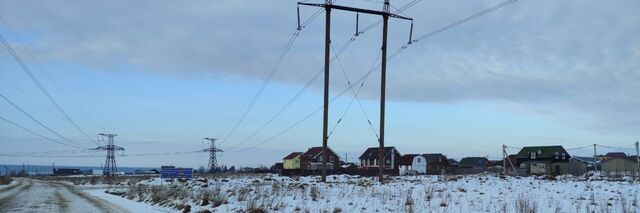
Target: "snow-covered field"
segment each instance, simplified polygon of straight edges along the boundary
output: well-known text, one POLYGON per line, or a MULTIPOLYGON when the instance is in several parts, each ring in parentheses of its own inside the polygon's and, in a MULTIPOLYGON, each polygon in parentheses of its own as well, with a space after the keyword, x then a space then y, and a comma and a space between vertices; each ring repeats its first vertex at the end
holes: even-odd
POLYGON ((392 177, 384 184, 380 184, 372 178, 343 175, 329 176, 328 183, 319 182, 319 177, 305 177, 293 178, 267 175, 267 176, 220 177, 209 179, 196 179, 183 182, 175 181, 170 182, 155 178, 141 181, 130 187, 109 189, 108 195, 98 195, 99 191, 91 192, 94 196, 120 196, 135 201, 181 210, 187 208, 195 212, 207 210, 214 212, 243 212, 253 210, 262 210, 270 212, 433 212, 640 212, 639 202, 640 184, 630 179, 613 181, 593 178, 561 177, 556 180, 549 180, 533 177, 500 177, 496 175, 484 174, 485 175, 451 176, 392 177))

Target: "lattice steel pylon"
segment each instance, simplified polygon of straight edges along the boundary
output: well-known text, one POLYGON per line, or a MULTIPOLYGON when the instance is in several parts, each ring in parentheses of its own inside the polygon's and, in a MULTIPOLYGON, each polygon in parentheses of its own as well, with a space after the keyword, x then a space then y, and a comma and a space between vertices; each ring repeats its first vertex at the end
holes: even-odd
POLYGON ((209 165, 209 173, 214 173, 214 172, 217 167, 217 152, 223 152, 223 150, 222 149, 218 149, 215 145, 216 138, 205 138, 203 139, 209 141, 209 148, 202 150, 210 153, 209 162, 208 167, 209 165))
POLYGON ((104 175, 108 175, 112 176, 117 174, 117 167, 115 157, 115 152, 118 151, 122 151, 126 150, 122 147, 114 145, 114 137, 118 135, 116 134, 111 134, 99 133, 98 135, 100 141, 104 141, 104 137, 108 137, 107 144, 107 145, 97 147, 93 150, 106 150, 107 152, 105 163, 103 167, 103 169, 104 175))

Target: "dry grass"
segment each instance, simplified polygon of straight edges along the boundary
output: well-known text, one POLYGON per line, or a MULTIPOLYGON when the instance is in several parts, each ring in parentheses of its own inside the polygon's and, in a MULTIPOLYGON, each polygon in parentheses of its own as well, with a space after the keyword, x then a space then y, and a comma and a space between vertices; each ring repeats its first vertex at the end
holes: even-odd
POLYGON ((0 185, 9 185, 7 184, 11 183, 12 179, 8 177, 4 176, 0 176, 0 185))

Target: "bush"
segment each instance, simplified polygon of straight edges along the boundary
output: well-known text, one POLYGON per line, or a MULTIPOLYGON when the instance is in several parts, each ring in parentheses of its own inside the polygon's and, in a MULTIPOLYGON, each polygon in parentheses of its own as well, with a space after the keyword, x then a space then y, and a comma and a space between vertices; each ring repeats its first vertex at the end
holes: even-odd
POLYGON ((0 176, 0 185, 9 185, 7 184, 11 183, 12 179, 8 177, 4 176, 0 176))

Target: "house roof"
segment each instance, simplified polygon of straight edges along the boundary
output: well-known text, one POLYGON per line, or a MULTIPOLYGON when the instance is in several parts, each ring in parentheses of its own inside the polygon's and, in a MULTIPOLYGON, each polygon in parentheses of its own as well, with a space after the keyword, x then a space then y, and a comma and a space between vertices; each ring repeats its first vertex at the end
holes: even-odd
POLYGON ((627 157, 627 155, 623 152, 610 152, 605 155, 607 157, 627 157))
MULTIPOLYGON (((370 147, 358 158, 361 159, 376 159, 378 158, 379 148, 380 147, 370 147)), ((391 151, 395 149, 396 148, 392 146, 390 147, 384 147, 384 153, 386 157, 391 151)), ((397 150, 396 151, 397 153, 397 150)))
POLYGON ((431 154, 425 154, 421 155, 428 161, 426 162, 436 162, 440 159, 446 160, 447 158, 443 154, 439 153, 433 153, 431 154))
POLYGON ((401 156, 398 161, 399 165, 412 165, 413 161, 413 159, 417 156, 419 156, 419 154, 406 154, 402 156, 401 156))
POLYGON ((460 163, 454 159, 447 159, 448 163, 452 165, 456 165, 460 163))
MULTIPOLYGON (((535 152, 537 153, 538 150, 540 150, 542 154, 537 154, 537 158, 554 158, 555 152, 562 153, 567 153, 565 149, 561 146, 559 145, 555 145, 557 146, 533 146, 523 147, 518 153, 516 157, 517 158, 528 158, 530 157, 530 153, 535 152)), ((566 156, 569 157, 571 156, 566 156)))
POLYGON ((474 166, 480 161, 484 162, 488 162, 488 159, 485 157, 465 157, 464 159, 463 157, 459 163, 459 165, 467 165, 474 166))
POLYGON ((293 159, 298 156, 302 154, 302 152, 292 152, 292 153, 288 155, 284 158, 282 159, 284 160, 288 160, 293 159))
POLYGON ((589 163, 593 163, 595 162, 595 158, 591 157, 584 157, 576 156, 572 156, 572 158, 578 161, 583 162, 589 163))
POLYGON ((627 157, 610 157, 612 158, 608 158, 608 159, 603 161, 603 163, 606 162, 617 159, 622 159, 628 161, 630 161, 634 163, 636 162, 636 159, 631 159, 627 157))
MULTIPOLYGON (((318 155, 322 154, 322 147, 311 147, 305 152, 301 154, 301 158, 308 159, 315 159, 318 155)), ((333 155, 337 156, 335 152, 333 152, 333 150, 328 147, 327 146, 328 153, 329 155, 333 154, 333 155)))

